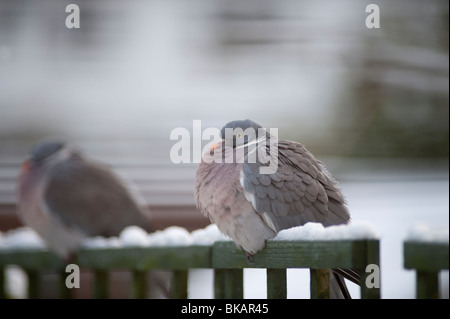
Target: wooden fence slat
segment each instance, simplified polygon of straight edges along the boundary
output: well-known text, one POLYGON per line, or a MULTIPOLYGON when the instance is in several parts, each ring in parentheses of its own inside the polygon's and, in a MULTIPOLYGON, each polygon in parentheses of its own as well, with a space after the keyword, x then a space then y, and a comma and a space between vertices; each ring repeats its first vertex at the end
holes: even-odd
POLYGON ((178 270, 196 268, 210 268, 210 260, 211 248, 208 246, 171 246, 167 247, 129 247, 121 249, 113 248, 91 249, 84 249, 79 252, 76 263, 81 267, 85 267, 99 269, 155 269, 178 270))
POLYGON ((232 242, 217 242, 213 244, 212 259, 211 263, 213 268, 270 268, 276 269, 289 268, 314 268, 318 269, 329 268, 366 268, 366 257, 364 253, 367 242, 378 242, 374 240, 343 240, 341 241, 268 241, 266 247, 257 254, 253 256, 251 262, 247 257, 245 253, 232 242), (362 252, 361 254, 354 253, 355 251, 362 252))
POLYGON ((0 299, 6 299, 6 267, 5 267, 2 265, 0 265, 0 299))
POLYGON ((225 298, 232 299, 243 299, 243 269, 227 269, 226 271, 225 269, 226 274, 225 291, 226 289, 225 298))
POLYGON ((442 270, 443 269, 449 269, 449 245, 444 243, 409 242, 404 242, 403 248, 404 254, 404 267, 407 269, 419 269, 423 271, 429 271, 433 272, 442 270))
POLYGON ((59 287, 60 298, 65 299, 70 299, 72 296, 71 289, 69 289, 66 285, 66 279, 68 275, 68 273, 66 273, 65 268, 59 271, 58 281, 59 287))
POLYGON ((147 297, 147 271, 143 270, 134 270, 132 273, 132 297, 135 299, 143 299, 147 297))
POLYGON ((421 299, 436 299, 440 298, 439 287, 438 272, 433 272, 416 270, 416 298, 421 299))
POLYGON ((26 273, 28 278, 28 299, 35 299, 39 298, 40 286, 40 275, 38 271, 34 270, 25 270, 26 273))
POLYGON ((174 271, 173 275, 171 291, 171 298, 174 299, 187 299, 188 295, 188 270, 176 270, 178 271, 174 271))
POLYGON ((329 299, 330 293, 330 269, 310 269, 310 285, 311 299, 329 299))
POLYGON ((102 269, 102 270, 98 269, 94 270, 94 279, 93 286, 94 284, 93 291, 94 291, 93 295, 95 299, 104 299, 108 298, 109 294, 109 275, 108 271, 102 269))
POLYGON ((217 299, 224 299, 225 297, 225 286, 226 274, 224 269, 216 269, 218 268, 214 269, 214 298, 217 299))
POLYGON ((58 272, 61 268, 65 267, 64 262, 61 258, 54 254, 46 250, 42 249, 21 249, 17 250, 0 250, 0 265, 16 265, 24 269, 33 270, 39 270, 44 269, 47 271, 53 271, 58 272))
POLYGON ((267 277, 267 299, 287 299, 287 276, 286 269, 272 269, 268 268, 266 271, 267 277))
POLYGON ((243 269, 215 269, 214 274, 214 294, 216 299, 243 299, 243 269))

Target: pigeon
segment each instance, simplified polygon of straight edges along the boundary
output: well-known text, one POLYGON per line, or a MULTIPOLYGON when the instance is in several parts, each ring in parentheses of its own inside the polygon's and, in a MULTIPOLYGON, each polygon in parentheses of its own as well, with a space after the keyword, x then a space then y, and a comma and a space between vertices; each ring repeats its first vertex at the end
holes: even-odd
POLYGON ((98 236, 108 237, 118 236, 125 227, 132 225, 138 226, 146 230, 150 230, 149 217, 137 203, 122 181, 105 165, 86 159, 80 152, 60 141, 54 140, 44 140, 33 147, 29 158, 24 161, 21 167, 18 186, 18 215, 25 224, 35 230, 46 242, 48 246, 60 256, 67 257, 79 248, 85 238, 98 236))
MULTIPOLYGON (((216 225, 220 231, 229 237, 246 252, 249 258, 264 248, 267 240, 274 238, 280 230, 315 222, 327 226, 345 224, 350 221, 350 214, 343 195, 336 182, 322 162, 318 160, 302 144, 292 141, 280 140, 257 123, 247 119, 229 122, 221 130, 221 139, 205 150, 196 172, 194 194, 197 208, 216 225)), ((343 276, 359 284, 359 274, 352 270, 343 270, 335 269, 329 279, 331 283, 330 298, 350 298, 343 276)))
MULTIPOLYGON (((62 141, 51 139, 44 139, 36 144, 31 150, 30 156, 23 162, 18 182, 18 207, 17 212, 23 223, 37 232, 45 241, 49 249, 54 252, 69 263, 73 262, 74 255, 80 248, 86 239, 100 236, 104 237, 119 236, 122 230, 129 226, 137 226, 148 232, 152 231, 149 212, 140 205, 137 192, 131 192, 123 179, 119 178, 107 165, 88 159, 75 148, 62 141)), ((168 297, 171 278, 170 273, 162 271, 150 271, 146 274, 149 285, 147 292, 148 298, 164 298, 168 297)))

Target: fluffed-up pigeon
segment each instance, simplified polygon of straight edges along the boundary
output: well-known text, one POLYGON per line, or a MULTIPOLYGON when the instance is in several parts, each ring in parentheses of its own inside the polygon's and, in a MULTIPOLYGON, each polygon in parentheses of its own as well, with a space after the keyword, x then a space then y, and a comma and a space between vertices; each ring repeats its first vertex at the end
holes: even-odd
MULTIPOLYGON (((70 260, 73 254, 78 250, 85 239, 90 237, 101 236, 105 237, 118 236, 125 227, 133 225, 139 226, 147 231, 151 230, 148 213, 138 204, 134 195, 128 190, 123 181, 106 165, 87 159, 77 150, 61 141, 50 139, 46 139, 36 144, 32 149, 29 157, 22 164, 18 187, 18 214, 24 224, 35 230, 46 242, 48 247, 66 260, 70 260)), ((156 292, 155 296, 162 295, 156 292)), ((154 290, 148 293, 153 294, 154 290)))
MULTIPOLYGON (((322 163, 300 143, 284 140, 279 140, 258 124, 250 120, 233 121, 225 125, 221 131, 222 139, 206 150, 198 167, 195 180, 195 199, 198 209, 215 224, 221 232, 233 239, 235 243, 243 248, 249 257, 264 248, 267 240, 275 237, 279 231, 310 222, 317 222, 326 226, 349 223, 350 215, 343 196, 335 181, 322 163), (274 169, 269 168, 274 165, 274 169)), ((346 275, 347 271, 336 270, 331 273, 330 298, 349 297, 345 282, 339 273, 346 275)), ((357 282, 358 273, 348 270, 350 279, 357 282)))

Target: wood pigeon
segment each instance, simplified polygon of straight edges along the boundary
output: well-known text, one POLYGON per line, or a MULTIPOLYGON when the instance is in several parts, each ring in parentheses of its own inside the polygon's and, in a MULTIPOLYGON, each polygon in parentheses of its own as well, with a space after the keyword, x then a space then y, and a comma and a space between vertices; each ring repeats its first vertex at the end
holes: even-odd
POLYGON ((62 257, 67 257, 79 247, 84 239, 88 237, 101 236, 107 237, 118 236, 123 229, 130 225, 137 225, 147 230, 151 229, 148 217, 137 203, 119 178, 106 166, 84 158, 79 152, 59 141, 53 140, 44 140, 32 148, 30 157, 23 162, 19 179, 18 192, 18 214, 24 223, 35 230, 45 240, 49 247, 62 257))
MULTIPOLYGON (((28 159, 23 162, 18 185, 18 215, 25 224, 35 230, 46 242, 50 249, 71 263, 73 255, 80 247, 84 239, 90 237, 101 236, 105 237, 118 236, 125 227, 135 225, 140 227, 147 231, 151 231, 148 212, 138 204, 135 197, 109 167, 87 159, 75 149, 60 141, 54 140, 43 140, 34 146, 28 159)), ((172 274, 162 271, 150 271, 146 273, 149 286, 147 292, 148 298, 167 298, 172 274)))
MULTIPOLYGON (((206 150, 196 172, 195 187, 195 198, 197 206, 202 213, 218 226, 220 231, 231 238, 246 251, 249 257, 264 248, 266 240, 273 238, 282 230, 310 222, 317 222, 326 226, 349 223, 350 215, 343 196, 334 179, 321 162, 301 144, 293 141, 281 140, 251 120, 229 122, 221 130, 222 140, 206 150), (261 168, 268 168, 270 164, 268 158, 277 164, 272 172, 264 173, 261 168)), ((353 281, 359 282, 359 275, 351 270, 335 270, 330 277, 332 285, 330 291, 336 290, 334 297, 348 297, 349 295, 342 277, 336 273, 341 273, 353 281)))

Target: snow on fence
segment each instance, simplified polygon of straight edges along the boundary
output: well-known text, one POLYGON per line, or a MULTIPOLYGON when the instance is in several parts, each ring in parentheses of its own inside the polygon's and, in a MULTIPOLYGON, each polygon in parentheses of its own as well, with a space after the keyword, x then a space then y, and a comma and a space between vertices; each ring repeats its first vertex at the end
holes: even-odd
MULTIPOLYGON (((361 270, 361 298, 380 298, 380 288, 369 288, 365 282, 370 272, 365 272, 366 266, 372 264, 379 265, 379 240, 373 238, 365 226, 354 225, 345 230, 341 226, 325 229, 320 225, 311 224, 282 234, 275 240, 268 241, 266 248, 257 254, 249 261, 245 253, 229 240, 224 240, 214 225, 191 233, 178 227, 172 227, 164 231, 148 234, 138 229, 126 229, 119 238, 104 239, 98 238, 88 241, 71 262, 82 268, 93 270, 94 275, 93 296, 97 298, 108 298, 108 272, 124 268, 133 272, 133 279, 131 283, 132 297, 145 299, 147 290, 145 276, 146 270, 157 269, 173 271, 172 285, 170 298, 188 298, 188 279, 189 269, 204 268, 214 269, 214 298, 243 298, 243 268, 267 268, 267 298, 287 298, 286 268, 310 268, 311 279, 310 288, 312 298, 323 298, 328 295, 329 268, 348 268, 361 270)), ((64 285, 66 262, 37 244, 31 245, 33 235, 11 234, 0 245, 0 298, 5 298, 5 270, 8 265, 16 265, 24 269, 28 277, 28 298, 39 298, 39 276, 41 272, 53 271, 61 276, 61 297, 69 297, 68 289, 64 285)))
POLYGON ((416 271, 416 297, 421 299, 440 298, 439 291, 439 272, 445 269, 449 269, 449 228, 438 230, 432 229, 424 225, 416 225, 409 230, 409 234, 403 245, 404 259, 404 267, 407 269, 412 269, 416 271))

